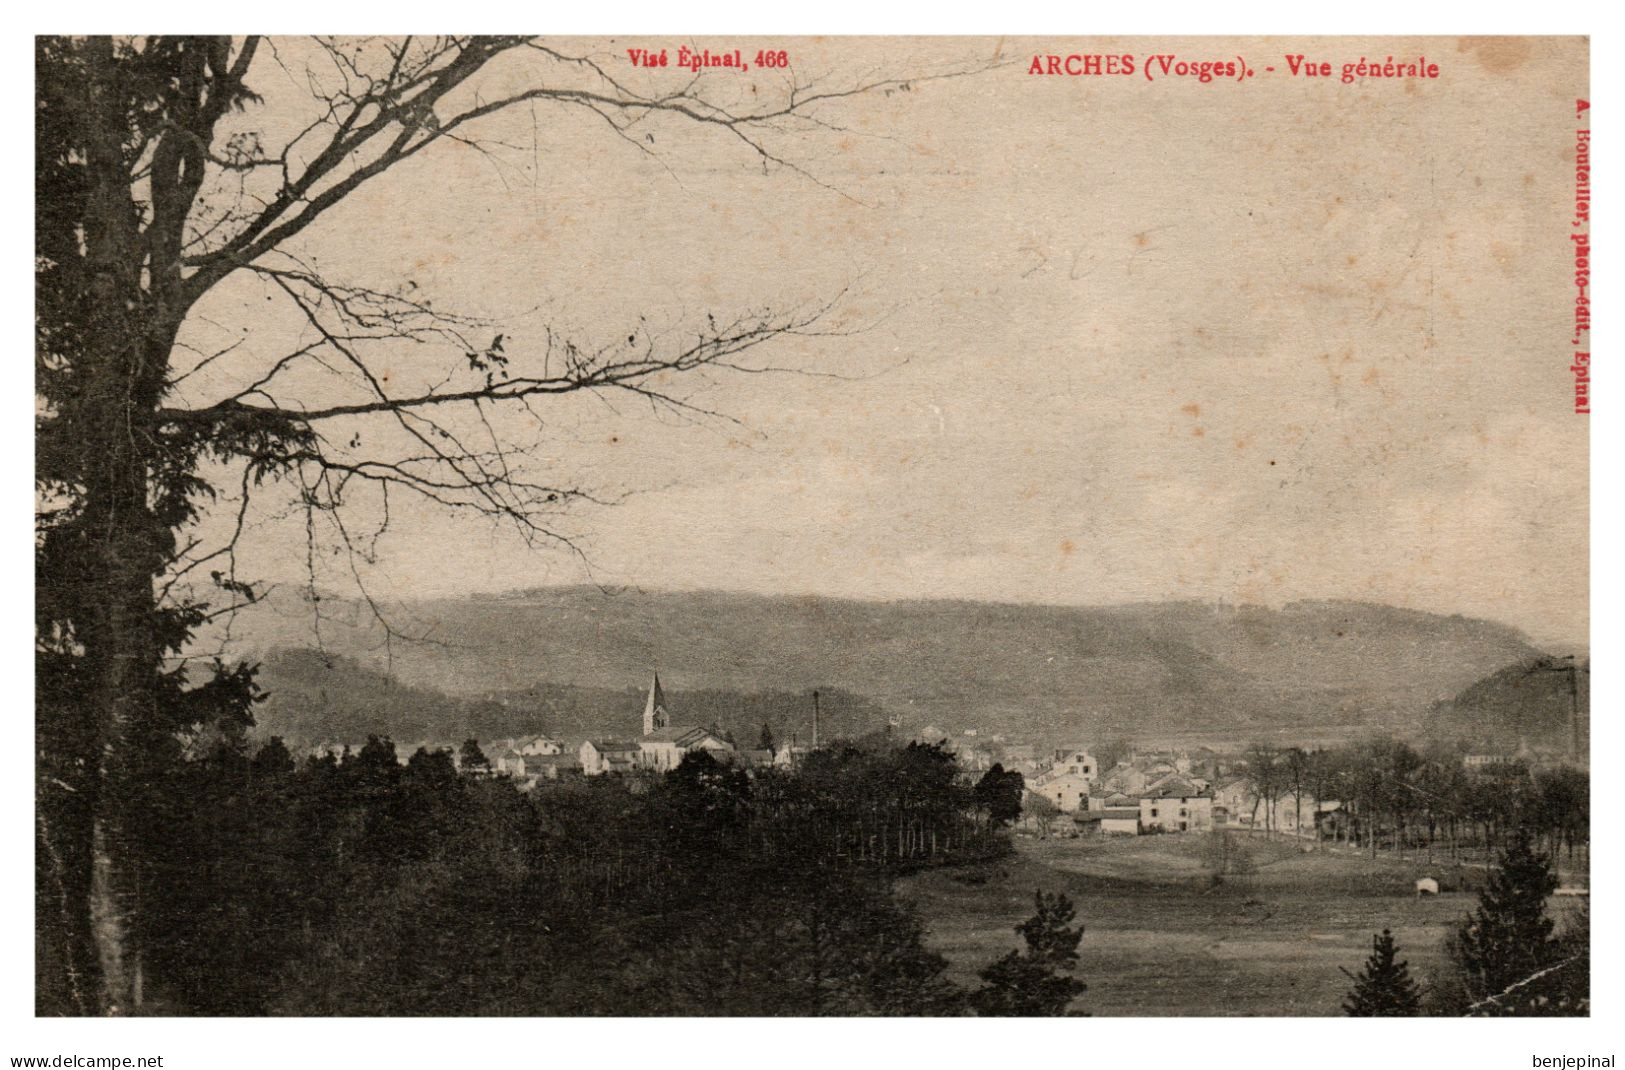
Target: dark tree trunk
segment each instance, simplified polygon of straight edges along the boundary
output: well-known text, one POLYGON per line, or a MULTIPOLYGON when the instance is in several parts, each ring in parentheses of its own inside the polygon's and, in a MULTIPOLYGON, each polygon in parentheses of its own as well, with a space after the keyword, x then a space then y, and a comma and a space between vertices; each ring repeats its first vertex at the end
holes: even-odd
MULTIPOLYGON (((159 238, 165 227, 179 234, 179 220, 164 217, 163 197, 172 193, 173 161, 155 160, 153 181, 154 217, 145 233, 137 229, 138 213, 125 160, 111 42, 102 40, 86 46, 90 72, 83 115, 88 177, 85 236, 93 308, 73 359, 82 376, 83 390, 68 413, 81 481, 80 508, 85 572, 73 622, 80 651, 79 677, 88 726, 71 761, 84 770, 91 878, 75 886, 89 901, 70 908, 87 919, 100 974, 99 1011, 110 1014, 128 1013, 140 1007, 141 958, 130 923, 137 886, 128 865, 132 841, 140 826, 141 738, 154 730, 156 689, 163 651, 154 585, 174 547, 171 529, 155 512, 159 493, 152 489, 161 454, 157 418, 179 311, 178 242, 159 238), (149 261, 148 250, 174 252, 166 262, 149 261)), ((87 956, 77 949, 68 955, 75 968, 87 956)), ((74 926, 80 940, 88 927, 74 926)))

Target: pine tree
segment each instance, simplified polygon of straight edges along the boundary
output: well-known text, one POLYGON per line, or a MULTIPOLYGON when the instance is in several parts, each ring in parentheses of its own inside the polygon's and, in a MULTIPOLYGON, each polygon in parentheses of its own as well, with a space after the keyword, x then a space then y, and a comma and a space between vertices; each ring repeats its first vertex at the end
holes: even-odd
POLYGON ((1555 925, 1545 906, 1558 883, 1548 858, 1535 850, 1528 830, 1519 828, 1503 852, 1476 909, 1461 925, 1449 947, 1460 974, 1460 990, 1471 1002, 1461 1011, 1474 1014, 1518 1015, 1547 1013, 1546 972, 1563 961, 1563 947, 1554 935, 1555 925))
POLYGON ((1419 987, 1409 974, 1406 960, 1396 960, 1397 949, 1391 932, 1385 928, 1380 935, 1373 935, 1373 950, 1343 1005, 1345 1013, 1351 1017, 1407 1017, 1417 1015, 1420 1005, 1419 987))
POLYGON ((974 797, 978 808, 987 814, 990 825, 995 828, 1010 824, 1021 817, 1025 793, 1025 780, 1018 772, 1006 772, 1000 763, 995 763, 977 783, 974 789, 974 797))
POLYGON ((1077 948, 1084 932, 1083 925, 1072 926, 1076 911, 1066 896, 1060 893, 1049 895, 1035 891, 1035 915, 1015 928, 1027 945, 1023 952, 1012 951, 979 972, 985 986, 971 995, 970 1003, 980 1016, 1057 1016, 1066 1014, 1071 1001, 1084 992, 1088 985, 1069 975, 1078 962, 1077 948))
POLYGON ((470 775, 481 775, 491 772, 491 764, 479 744, 477 739, 469 738, 462 743, 459 754, 459 767, 466 773, 470 775))

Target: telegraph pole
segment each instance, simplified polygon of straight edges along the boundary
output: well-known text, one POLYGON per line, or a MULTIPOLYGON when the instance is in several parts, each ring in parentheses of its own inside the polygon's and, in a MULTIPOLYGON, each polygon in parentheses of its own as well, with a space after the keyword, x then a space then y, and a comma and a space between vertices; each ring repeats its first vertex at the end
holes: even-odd
POLYGON ((813 703, 813 724, 812 747, 816 750, 819 744, 819 693, 816 689, 812 691, 813 703))

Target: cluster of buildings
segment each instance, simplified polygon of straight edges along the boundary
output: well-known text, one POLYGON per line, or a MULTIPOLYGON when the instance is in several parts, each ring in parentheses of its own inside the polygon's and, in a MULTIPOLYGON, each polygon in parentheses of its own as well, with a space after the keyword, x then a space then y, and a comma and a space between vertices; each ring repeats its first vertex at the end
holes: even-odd
POLYGON ((1134 752, 1104 769, 1088 749, 1074 747, 1054 751, 1049 759, 1023 771, 1027 791, 1071 818, 1079 831, 1086 834, 1129 835, 1200 832, 1220 828, 1268 827, 1286 835, 1313 835, 1327 811, 1339 808, 1337 802, 1287 796, 1266 804, 1253 793, 1239 757, 1223 755, 1206 747, 1183 751, 1134 752))
MULTIPOLYGON (((1036 798, 1068 817, 1079 833, 1109 835, 1204 832, 1217 828, 1265 828, 1289 836, 1318 836, 1344 816, 1340 802, 1285 794, 1268 802, 1254 794, 1241 757, 1202 746, 1184 750, 1133 751, 1105 768, 1087 747, 1073 746, 1042 753, 1038 747, 967 729, 957 736, 928 725, 913 738, 946 747, 972 776, 996 766, 1022 774, 1032 815, 1036 798)), ((720 763, 750 769, 794 767, 813 748, 784 742, 771 748, 744 748, 714 726, 673 724, 658 674, 653 674, 644 706, 641 735, 635 738, 595 738, 574 744, 543 734, 486 743, 485 753, 492 773, 511 777, 525 788, 568 777, 662 773, 676 768, 688 754, 704 752, 720 763)), ((1516 751, 1463 754, 1463 764, 1470 772, 1489 773, 1504 767, 1534 770, 1566 761, 1560 750, 1520 744, 1516 751)), ((340 755, 340 744, 321 744, 311 753, 340 755)), ((396 753, 403 764, 419 747, 411 744, 396 753)), ((421 746, 432 751, 444 745, 425 741, 421 746)))
POLYGON ((543 734, 496 743, 487 756, 494 772, 511 776, 525 786, 571 776, 594 776, 668 771, 677 767, 689 753, 705 752, 721 763, 756 768, 793 765, 809 748, 787 743, 768 749, 742 748, 711 726, 673 724, 657 673, 652 679, 645 704, 641 736, 627 739, 588 739, 574 746, 543 734))
MULTIPOLYGON (((1012 760, 1008 766, 1022 772, 1029 795, 1041 797, 1064 815, 1070 815, 1080 832, 1131 835, 1161 832, 1193 832, 1216 828, 1265 829, 1289 837, 1320 837, 1348 819, 1341 801, 1283 792, 1268 801, 1256 795, 1240 755, 1225 755, 1202 746, 1194 750, 1135 753, 1105 769, 1085 747, 1055 750, 1043 761, 1012 760)), ((1464 754, 1461 761, 1468 772, 1482 774, 1511 769, 1524 774, 1569 762, 1562 750, 1520 744, 1516 750, 1464 754)))
MULTIPOLYGON (((705 752, 721 763, 749 768, 788 767, 801 760, 812 748, 787 742, 768 749, 743 748, 712 726, 673 724, 657 673, 651 680, 643 714, 642 735, 624 739, 600 738, 583 740, 577 745, 544 733, 487 742, 481 747, 493 774, 509 776, 527 789, 539 783, 572 777, 665 772, 676 768, 689 753, 705 752)), ((404 764, 417 749, 447 749, 446 741, 424 741, 397 747, 397 759, 404 764)), ((339 757, 357 747, 326 742, 310 749, 312 754, 339 757)), ((459 765, 464 757, 454 743, 450 748, 459 765)))
MULTIPOLYGON (((1022 773, 1028 794, 1041 797, 1074 821, 1081 831, 1118 835, 1198 832, 1228 825, 1249 826, 1259 816, 1245 779, 1233 773, 1240 761, 1209 749, 1134 753, 1104 769, 1086 747, 1070 747, 1039 756, 1035 748, 969 734, 943 740, 972 775, 998 763, 1022 773)), ((677 767, 688 753, 705 752, 721 763, 750 768, 793 766, 809 748, 783 743, 770 750, 743 748, 710 726, 674 724, 657 674, 653 677, 645 701, 641 737, 587 739, 574 746, 543 734, 495 743, 488 756, 494 772, 510 776, 525 786, 565 777, 666 772, 677 767)), ((1273 827, 1295 832, 1300 824, 1289 800, 1278 802, 1273 827)), ((921 738, 936 732, 928 726, 921 738)))
POLYGON ((1216 814, 1213 781, 1208 773, 1216 772, 1217 756, 1208 752, 1195 759, 1189 752, 1133 754, 1105 769, 1086 748, 1068 748, 1055 751, 1050 761, 1024 776, 1028 792, 1072 817, 1082 831, 1111 835, 1136 835, 1161 832, 1185 833, 1211 830, 1224 814, 1216 814))
MULTIPOLYGON (((1278 799, 1267 816, 1241 773, 1241 759, 1206 748, 1133 752, 1105 768, 1086 747, 1076 746, 1040 753, 1037 747, 1007 741, 998 735, 982 738, 969 729, 958 739, 928 726, 915 736, 947 747, 972 776, 997 764, 1022 775, 1028 796, 1041 798, 1085 833, 1111 835, 1203 832, 1219 827, 1268 826, 1285 834, 1312 834, 1326 807, 1311 799, 1289 798, 1278 799)), ((674 723, 657 673, 651 679, 644 706, 641 735, 634 738, 589 738, 574 744, 543 733, 485 743, 484 752, 492 773, 510 777, 525 788, 566 778, 661 773, 675 769, 688 754, 704 752, 722 764, 751 769, 794 767, 812 748, 784 742, 769 749, 743 747, 713 726, 674 723)), ((419 746, 396 748, 403 763, 419 746)), ((327 744, 314 750, 338 752, 338 744, 327 744)), ((432 750, 444 745, 426 742, 421 747, 432 750)))

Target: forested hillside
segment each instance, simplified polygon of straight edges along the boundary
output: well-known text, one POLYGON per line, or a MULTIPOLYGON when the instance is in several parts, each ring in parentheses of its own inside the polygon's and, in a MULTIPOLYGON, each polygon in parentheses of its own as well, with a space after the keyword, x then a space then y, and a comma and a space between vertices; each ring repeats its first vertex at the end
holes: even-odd
POLYGON ((1542 655, 1519 632, 1500 624, 1357 603, 1293 603, 1280 609, 1178 602, 1106 607, 1066 607, 945 601, 876 602, 702 592, 612 592, 576 587, 391 606, 392 622, 415 639, 384 644, 382 631, 364 606, 324 597, 318 656, 275 653, 315 645, 310 605, 287 599, 245 614, 236 627, 249 649, 268 659, 266 684, 281 695, 264 709, 265 718, 306 734, 341 736, 382 715, 398 738, 412 738, 449 719, 481 734, 506 734, 537 723, 559 733, 614 735, 635 730, 650 671, 657 668, 678 706, 673 715, 755 733, 764 719, 778 731, 810 733, 811 690, 823 691, 832 729, 873 727, 894 716, 906 727, 975 728, 1036 738, 1207 733, 1228 736, 1375 728, 1414 732, 1429 709, 1494 672, 1542 655), (453 709, 423 688, 453 697, 453 709))

